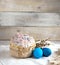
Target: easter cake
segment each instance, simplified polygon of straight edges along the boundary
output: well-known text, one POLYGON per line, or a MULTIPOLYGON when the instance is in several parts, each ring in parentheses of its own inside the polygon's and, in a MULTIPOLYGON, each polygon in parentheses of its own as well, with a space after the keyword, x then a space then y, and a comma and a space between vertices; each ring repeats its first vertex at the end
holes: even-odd
POLYGON ((22 58, 30 57, 32 52, 36 46, 36 44, 34 38, 26 34, 22 34, 19 32, 17 32, 12 38, 10 42, 10 51, 11 55, 15 57, 22 58))

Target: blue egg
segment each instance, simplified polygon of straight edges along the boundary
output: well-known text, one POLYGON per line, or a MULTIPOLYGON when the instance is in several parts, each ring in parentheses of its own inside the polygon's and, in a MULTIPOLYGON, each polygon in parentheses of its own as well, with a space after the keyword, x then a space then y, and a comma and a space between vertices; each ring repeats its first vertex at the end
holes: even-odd
POLYGON ((51 53, 51 49, 47 48, 43 48, 42 51, 43 49, 43 56, 46 57, 50 56, 52 52, 51 53))
POLYGON ((39 48, 35 48, 33 52, 33 53, 34 58, 38 58, 37 59, 42 57, 43 56, 43 52, 41 48, 37 47, 39 48))

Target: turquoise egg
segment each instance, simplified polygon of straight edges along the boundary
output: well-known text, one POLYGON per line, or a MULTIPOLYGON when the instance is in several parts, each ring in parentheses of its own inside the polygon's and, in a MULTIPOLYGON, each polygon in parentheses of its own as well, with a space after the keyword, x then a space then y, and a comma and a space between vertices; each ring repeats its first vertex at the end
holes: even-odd
POLYGON ((52 52, 51 53, 51 49, 47 48, 43 48, 42 51, 43 49, 43 56, 46 57, 50 56, 52 52))
POLYGON ((39 48, 35 48, 33 52, 33 53, 34 58, 38 58, 37 59, 42 57, 43 56, 43 52, 41 48, 37 47, 39 48))

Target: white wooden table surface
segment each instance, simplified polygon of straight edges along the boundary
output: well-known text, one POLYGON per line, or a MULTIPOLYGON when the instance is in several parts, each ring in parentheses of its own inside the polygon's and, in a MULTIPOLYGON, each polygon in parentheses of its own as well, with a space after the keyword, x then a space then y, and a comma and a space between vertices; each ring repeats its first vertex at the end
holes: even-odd
POLYGON ((38 59, 30 58, 22 59, 18 59, 10 56, 9 49, 9 41, 0 41, 0 65, 47 65, 48 60, 51 58, 55 50, 56 52, 57 50, 60 46, 59 42, 60 44, 60 41, 58 42, 55 41, 54 43, 56 43, 51 45, 48 47, 52 49, 52 55, 49 57, 45 58, 45 57, 38 59))

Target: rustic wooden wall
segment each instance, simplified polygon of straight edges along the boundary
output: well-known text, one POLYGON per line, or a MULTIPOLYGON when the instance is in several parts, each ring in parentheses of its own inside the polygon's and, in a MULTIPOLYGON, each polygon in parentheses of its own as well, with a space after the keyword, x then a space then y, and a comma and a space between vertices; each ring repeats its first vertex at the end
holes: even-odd
POLYGON ((28 13, 14 12, 0 12, 0 26, 60 26, 60 13, 28 13))
POLYGON ((60 12, 60 0, 0 0, 0 11, 17 11, 30 12, 60 12))
POLYGON ((31 35, 32 36, 37 40, 41 39, 45 39, 50 37, 50 40, 60 40, 60 27, 56 26, 58 27, 0 27, 0 40, 10 40, 11 37, 15 34, 17 30, 20 30, 22 33, 31 35))
POLYGON ((15 34, 17 30, 19 30, 23 33, 26 33, 33 36, 36 40, 41 39, 45 39, 49 37, 52 38, 49 40, 60 40, 60 14, 58 13, 28 13, 14 12, 0 12, 0 40, 8 40, 15 34))
POLYGON ((17 30, 21 30, 22 33, 27 33, 34 36, 35 39, 42 39, 46 38, 51 37, 51 40, 60 40, 60 0, 0 0, 0 40, 9 40, 11 37, 16 31, 17 30))

